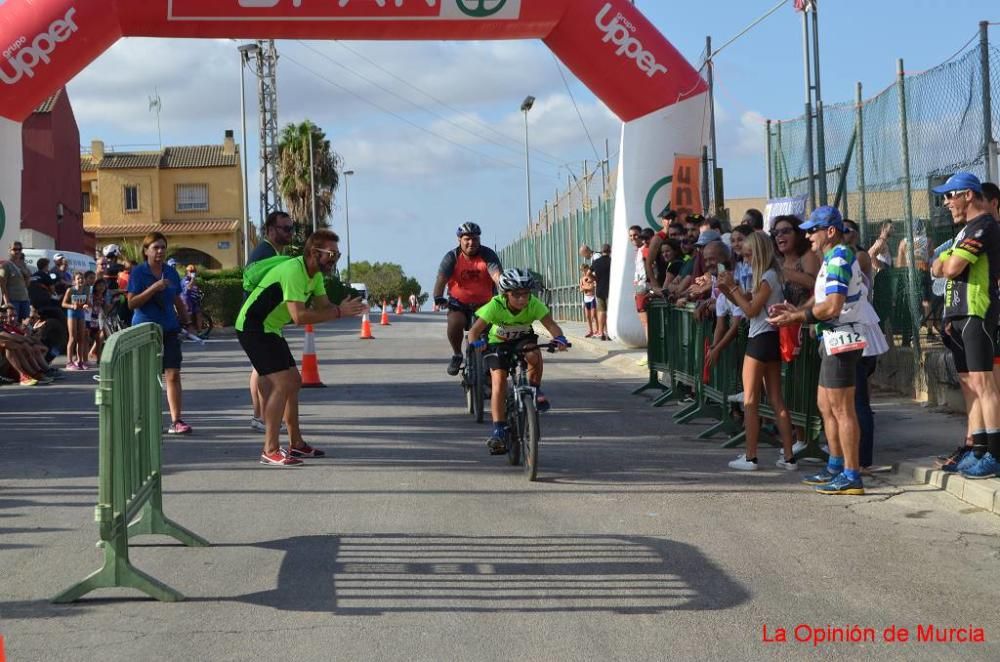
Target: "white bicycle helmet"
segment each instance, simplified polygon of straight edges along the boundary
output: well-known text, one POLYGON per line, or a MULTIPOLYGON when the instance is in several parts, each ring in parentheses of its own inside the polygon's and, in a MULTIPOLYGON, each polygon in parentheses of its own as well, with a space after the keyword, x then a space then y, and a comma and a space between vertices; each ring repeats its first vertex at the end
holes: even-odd
POLYGON ((515 268, 511 268, 504 271, 499 280, 498 284, 501 291, 523 290, 525 289, 534 291, 537 287, 537 283, 534 278, 528 270, 515 268))
POLYGON ((110 257, 114 255, 120 255, 121 251, 120 247, 116 244, 107 244, 102 250, 102 254, 106 257, 110 257))
POLYGON ((476 223, 470 222, 465 222, 457 228, 456 235, 459 237, 466 235, 481 236, 481 228, 476 223))

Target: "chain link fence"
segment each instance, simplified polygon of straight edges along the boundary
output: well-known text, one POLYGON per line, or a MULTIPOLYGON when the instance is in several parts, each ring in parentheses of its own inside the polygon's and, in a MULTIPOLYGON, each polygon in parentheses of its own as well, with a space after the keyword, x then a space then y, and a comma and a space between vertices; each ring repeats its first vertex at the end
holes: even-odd
POLYGON ((888 334, 898 346, 916 346, 938 338, 943 288, 930 278, 929 267, 935 248, 953 237, 955 229, 950 215, 932 189, 957 170, 968 170, 985 181, 989 172, 996 181, 995 144, 991 141, 1000 135, 1000 49, 989 44, 988 29, 981 28, 979 43, 966 47, 940 65, 920 73, 904 74, 901 60, 894 84, 865 100, 858 82, 855 101, 823 106, 826 170, 810 180, 808 154, 809 138, 806 117, 768 123, 769 197, 814 196, 816 205, 831 204, 859 223, 862 246, 885 245, 873 259, 877 272, 873 288, 875 306, 888 334), (826 182, 827 200, 820 195, 819 177, 826 182), (877 241, 887 233, 887 241, 877 241))
POLYGON ((614 205, 614 177, 607 174, 607 164, 598 164, 597 168, 587 170, 581 178, 570 179, 564 192, 556 192, 553 203, 546 201, 535 220, 515 241, 498 252, 504 266, 526 268, 534 272, 543 285, 545 299, 557 320, 583 321, 582 295, 579 289, 580 267, 585 261, 578 251, 585 244, 598 254, 602 243, 611 243, 614 205))

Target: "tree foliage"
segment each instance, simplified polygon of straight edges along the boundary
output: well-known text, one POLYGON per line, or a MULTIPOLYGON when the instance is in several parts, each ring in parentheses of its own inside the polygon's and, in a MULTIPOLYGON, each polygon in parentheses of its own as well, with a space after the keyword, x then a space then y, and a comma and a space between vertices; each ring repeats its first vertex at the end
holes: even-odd
POLYGON ((278 175, 279 191, 285 204, 285 208, 301 228, 311 228, 313 203, 315 198, 317 228, 327 228, 333 211, 334 193, 339 184, 339 166, 342 159, 332 148, 323 131, 308 119, 299 124, 289 123, 280 133, 278 149, 279 154, 278 175), (310 171, 309 138, 312 134, 313 158, 313 177, 315 184, 315 191, 311 189, 310 171))
POLYGON ((392 301, 401 296, 405 301, 413 293, 423 302, 427 296, 422 294, 419 282, 415 279, 407 276, 400 265, 392 263, 383 263, 377 262, 373 264, 366 261, 351 263, 351 281, 365 283, 369 294, 369 301, 375 304, 380 304, 384 301, 392 301))

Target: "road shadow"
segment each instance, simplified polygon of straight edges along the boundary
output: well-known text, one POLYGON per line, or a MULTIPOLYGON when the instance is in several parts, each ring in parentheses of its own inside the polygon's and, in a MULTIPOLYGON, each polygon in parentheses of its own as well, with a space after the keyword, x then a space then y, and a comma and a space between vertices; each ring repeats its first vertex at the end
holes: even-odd
POLYGON ((233 598, 240 601, 281 610, 369 616, 413 612, 608 612, 622 614, 652 614, 673 611, 700 611, 730 609, 748 601, 750 594, 693 546, 662 538, 608 535, 512 536, 471 536, 392 534, 374 534, 301 536, 272 541, 257 546, 284 552, 275 589, 233 598))

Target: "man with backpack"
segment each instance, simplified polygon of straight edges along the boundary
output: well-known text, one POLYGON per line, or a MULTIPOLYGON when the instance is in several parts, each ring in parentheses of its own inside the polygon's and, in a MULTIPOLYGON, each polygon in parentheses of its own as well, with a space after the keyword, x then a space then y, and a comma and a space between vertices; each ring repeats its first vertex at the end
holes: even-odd
POLYGON ((260 461, 264 465, 283 467, 300 466, 303 458, 323 457, 325 452, 312 447, 303 440, 298 419, 298 394, 301 387, 301 377, 287 343, 282 335, 282 328, 291 322, 297 325, 315 324, 348 316, 357 316, 367 309, 361 298, 347 298, 338 305, 331 303, 326 293, 325 278, 331 274, 340 255, 338 248, 339 237, 330 230, 317 230, 305 243, 302 256, 296 258, 276 256, 259 262, 257 268, 247 267, 243 285, 252 289, 236 321, 237 337, 258 375, 261 398, 261 411, 265 425, 265 445, 260 461), (289 446, 287 451, 279 447, 279 429, 283 415, 288 428, 289 446))
MULTIPOLYGON (((247 269, 253 263, 280 255, 291 242, 294 236, 294 223, 289 214, 283 211, 273 211, 266 217, 263 229, 264 237, 251 253, 247 263, 247 269)), ((250 376, 249 385, 253 412, 250 424, 251 429, 261 432, 265 432, 265 425, 263 421, 257 370, 252 369, 250 376)))

